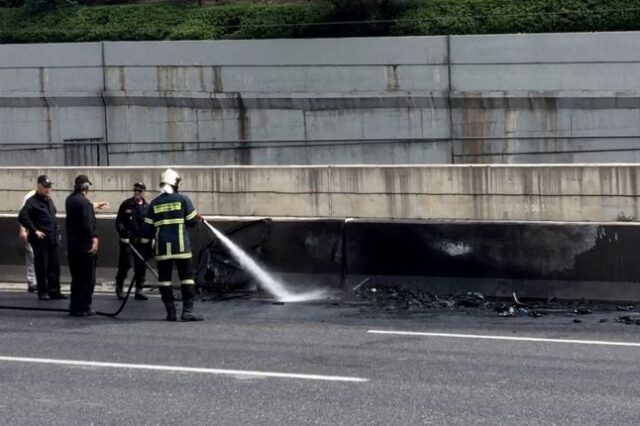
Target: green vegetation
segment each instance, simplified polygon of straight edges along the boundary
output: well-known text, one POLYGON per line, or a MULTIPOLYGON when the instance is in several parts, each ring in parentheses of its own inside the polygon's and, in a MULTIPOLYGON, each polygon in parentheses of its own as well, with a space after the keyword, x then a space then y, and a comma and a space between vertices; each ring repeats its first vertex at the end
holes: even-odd
MULTIPOLYGON (((199 8, 197 0, 175 0, 171 3, 144 3, 121 5, 78 5, 76 0, 0 0, 0 25, 0 43, 93 41, 98 40, 132 40, 278 38, 349 36, 460 34, 636 30, 640 29, 640 0, 408 0, 404 1, 382 0, 318 0, 266 3, 252 4, 249 0, 234 4, 213 5, 209 2, 199 8)), ((102 0, 103 2, 116 3, 127 0, 102 0)))
POLYGON ((451 0, 435 0, 422 2, 399 12, 396 17, 400 21, 392 27, 390 33, 394 35, 433 34, 474 34, 507 33, 570 32, 601 31, 623 31, 640 29, 640 0, 451 0))
POLYGON ((124 5, 122 6, 102 6, 90 7, 76 6, 57 9, 49 12, 31 13, 23 9, 2 9, 0 13, 0 42, 7 43, 36 42, 61 42, 107 40, 138 40, 247 38, 306 37, 305 26, 290 26, 278 27, 273 24, 294 24, 318 22, 329 18, 329 7, 290 6, 235 6, 205 7, 166 5, 124 5))

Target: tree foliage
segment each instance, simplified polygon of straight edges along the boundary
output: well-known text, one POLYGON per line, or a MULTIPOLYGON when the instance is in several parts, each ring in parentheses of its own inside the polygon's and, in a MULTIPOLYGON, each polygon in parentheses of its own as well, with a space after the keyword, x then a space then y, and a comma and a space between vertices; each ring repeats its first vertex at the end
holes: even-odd
MULTIPOLYGON (((25 0, 24 6, 19 8, 0 8, 0 42, 60 42, 114 40, 217 39, 372 36, 560 32, 640 30, 640 0, 406 0, 311 0, 307 3, 283 4, 238 4, 198 7, 195 0, 187 4, 170 3, 88 6, 74 5, 73 0, 25 0)), ((7 6, 17 5, 20 0, 0 0, 7 6)), ((76 0, 116 3, 126 0, 76 0)))

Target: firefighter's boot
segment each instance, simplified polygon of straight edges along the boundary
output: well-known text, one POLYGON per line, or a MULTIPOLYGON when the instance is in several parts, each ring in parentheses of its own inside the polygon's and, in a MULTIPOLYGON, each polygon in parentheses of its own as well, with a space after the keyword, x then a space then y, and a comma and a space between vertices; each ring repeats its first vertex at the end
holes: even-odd
POLYGON ((170 286, 163 286, 159 288, 161 296, 163 302, 167 313, 166 318, 167 321, 176 321, 177 319, 176 307, 175 304, 173 290, 170 286))
POLYGON ((183 308, 181 316, 181 321, 201 321, 204 319, 202 317, 194 313, 194 304, 195 290, 194 285, 182 285, 181 288, 182 296, 183 308))

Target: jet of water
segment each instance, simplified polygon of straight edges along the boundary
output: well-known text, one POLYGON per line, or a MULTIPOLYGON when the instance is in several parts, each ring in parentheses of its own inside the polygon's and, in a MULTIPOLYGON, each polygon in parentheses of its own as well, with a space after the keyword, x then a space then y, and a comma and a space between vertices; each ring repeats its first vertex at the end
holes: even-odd
POLYGON ((322 290, 318 290, 302 293, 294 293, 288 290, 285 285, 273 277, 263 269, 245 252, 226 236, 206 221, 204 223, 214 234, 218 238, 226 245, 232 255, 240 264, 249 273, 261 284, 263 288, 275 297, 278 301, 285 302, 298 302, 316 300, 324 298, 328 295, 322 290))

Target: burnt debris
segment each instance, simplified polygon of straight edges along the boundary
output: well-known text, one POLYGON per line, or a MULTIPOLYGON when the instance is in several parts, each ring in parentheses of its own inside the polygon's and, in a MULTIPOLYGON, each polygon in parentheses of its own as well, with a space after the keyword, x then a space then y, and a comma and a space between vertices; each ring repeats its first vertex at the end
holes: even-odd
MULTIPOLYGON (((538 318, 553 315, 570 317, 574 318, 574 323, 582 323, 579 317, 597 314, 611 314, 615 316, 615 312, 625 312, 629 314, 616 317, 616 322, 640 325, 640 313, 636 314, 630 313, 636 309, 635 305, 616 305, 579 300, 538 299, 524 298, 514 293, 511 298, 494 298, 488 297, 478 292, 469 292, 457 294, 443 295, 434 294, 412 286, 396 285, 382 285, 367 278, 351 289, 351 298, 371 309, 382 309, 388 311, 428 312, 433 311, 479 311, 502 317, 525 317, 538 318)), ((610 318, 599 318, 597 323, 607 323, 610 318)))

